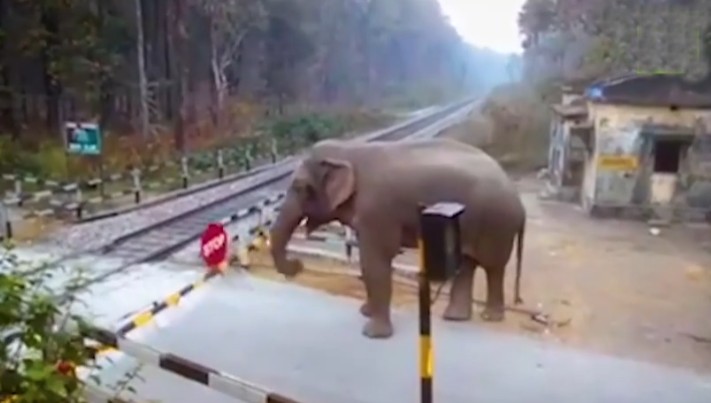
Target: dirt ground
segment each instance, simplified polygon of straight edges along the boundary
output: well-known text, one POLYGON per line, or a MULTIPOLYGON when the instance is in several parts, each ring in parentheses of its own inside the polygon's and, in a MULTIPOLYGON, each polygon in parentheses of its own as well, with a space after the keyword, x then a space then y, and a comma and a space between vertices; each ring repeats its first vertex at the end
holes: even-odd
MULTIPOLYGON (((472 323, 503 332, 511 332, 566 345, 646 361, 687 368, 704 373, 711 373, 711 253, 711 227, 704 225, 677 225, 662 229, 658 235, 653 235, 645 222, 589 219, 575 204, 539 200, 537 194, 541 185, 536 179, 526 178, 519 182, 528 215, 522 281, 524 307, 534 310, 539 309, 550 316, 556 324, 546 326, 531 319, 529 315, 511 312, 503 323, 484 323, 475 314, 472 323)), ((363 299, 364 291, 361 282, 353 276, 307 272, 296 278, 295 282, 332 293, 363 299)), ((416 289, 408 285, 396 285, 394 305, 417 309, 416 289)), ((269 265, 266 256, 256 256, 255 274, 284 282, 269 265)), ((307 269, 339 269, 347 266, 328 260, 304 259, 307 269)), ((485 276, 478 270, 475 282, 475 299, 483 299, 485 295, 485 276)), ((513 255, 508 270, 506 292, 508 301, 512 300, 515 257, 513 255)), ((440 315, 448 297, 442 294, 435 305, 434 312, 440 315)))

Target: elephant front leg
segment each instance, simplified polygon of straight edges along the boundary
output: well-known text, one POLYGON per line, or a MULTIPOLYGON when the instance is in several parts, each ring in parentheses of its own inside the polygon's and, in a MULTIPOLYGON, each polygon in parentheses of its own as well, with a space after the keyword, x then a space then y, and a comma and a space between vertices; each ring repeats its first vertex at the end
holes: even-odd
POLYGON ((505 316, 504 291, 504 268, 491 268, 486 270, 485 268, 487 280, 487 297, 485 309, 481 314, 481 318, 486 321, 495 322, 503 321, 505 316))
POLYGON ((444 320, 457 321, 463 321, 470 320, 472 315, 472 302, 473 282, 477 264, 468 258, 464 258, 459 271, 453 280, 450 290, 450 296, 449 303, 443 315, 444 320))
POLYGON ((391 261, 378 250, 375 246, 369 247, 361 243, 360 258, 362 270, 362 278, 366 291, 366 300, 361 307, 359 312, 369 318, 363 329, 363 333, 366 337, 373 338, 389 338, 393 333, 393 326, 391 321, 390 308, 392 293, 392 274, 391 261))
POLYGON ((363 334, 370 338, 387 338, 393 335, 393 326, 391 321, 390 308, 392 293, 392 282, 391 271, 388 264, 364 268, 364 281, 366 290, 367 298, 366 302, 361 306, 361 313, 366 316, 368 320, 363 329, 363 334))

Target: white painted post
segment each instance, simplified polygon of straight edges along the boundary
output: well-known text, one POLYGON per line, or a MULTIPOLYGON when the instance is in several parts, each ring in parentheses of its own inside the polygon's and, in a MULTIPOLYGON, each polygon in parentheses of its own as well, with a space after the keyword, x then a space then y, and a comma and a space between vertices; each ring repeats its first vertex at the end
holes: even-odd
POLYGON ((9 211, 8 207, 6 206, 4 202, 0 200, 0 225, 2 226, 0 229, 2 235, 1 239, 6 241, 12 239, 12 229, 9 211))
POLYGON ((353 244, 355 243, 355 235, 352 229, 348 226, 344 226, 345 230, 345 251, 348 262, 352 263, 353 244))
POLYGON ((78 183, 76 184, 75 195, 75 202, 77 207, 76 212, 77 219, 81 219, 83 215, 83 196, 80 184, 78 183))
POLYGON ((218 176, 219 180, 224 178, 225 170, 223 151, 222 149, 218 149, 217 152, 217 158, 218 176))
POLYGON ((182 184, 182 188, 185 189, 188 187, 189 173, 188 164, 188 160, 186 156, 182 156, 181 159, 182 184))
POLYGON ((22 180, 19 176, 19 175, 15 178, 14 185, 14 194, 18 199, 19 201, 17 205, 21 207, 23 203, 22 194, 22 180))
POLYGON ((139 168, 134 168, 131 172, 133 184, 134 200, 135 204, 141 204, 142 189, 141 176, 141 172, 139 168))
POLYGON ((278 158, 278 150, 277 143, 276 139, 272 138, 271 141, 270 147, 271 153, 271 157, 272 163, 276 163, 276 162, 278 158))

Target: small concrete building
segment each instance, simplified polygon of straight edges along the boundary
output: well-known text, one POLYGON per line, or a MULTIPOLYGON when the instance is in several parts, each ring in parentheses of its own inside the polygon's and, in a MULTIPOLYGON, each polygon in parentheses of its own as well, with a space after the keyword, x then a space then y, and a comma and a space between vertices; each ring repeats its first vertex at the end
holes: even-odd
POLYGON ((549 190, 562 199, 578 201, 592 216, 618 216, 691 220, 704 220, 711 209, 711 100, 711 83, 690 83, 677 76, 667 75, 631 75, 596 82, 588 86, 581 92, 571 88, 564 89, 562 103, 552 106, 554 117, 551 125, 548 170, 549 190))

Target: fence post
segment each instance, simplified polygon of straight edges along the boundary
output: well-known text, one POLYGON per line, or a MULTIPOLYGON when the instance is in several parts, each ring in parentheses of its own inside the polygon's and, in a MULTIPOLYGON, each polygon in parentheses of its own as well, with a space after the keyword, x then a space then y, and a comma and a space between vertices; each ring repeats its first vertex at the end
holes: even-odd
POLYGON ((83 196, 80 184, 77 182, 76 186, 75 195, 75 201, 77 205, 76 214, 77 219, 81 219, 83 215, 83 196))
POLYGON ((181 168, 182 184, 182 188, 185 189, 188 187, 189 182, 188 177, 189 179, 188 161, 187 156, 183 155, 182 157, 181 155, 181 168))
POLYGON ((278 151, 277 142, 275 138, 271 138, 270 148, 271 160, 272 163, 276 163, 276 162, 278 158, 278 151))
POLYGON ((464 210, 464 206, 457 203, 448 203, 442 202, 422 209, 420 215, 420 235, 418 241, 418 246, 420 257, 420 270, 418 278, 419 290, 419 323, 420 345, 420 381, 421 403, 433 403, 433 374, 434 370, 431 328, 431 281, 444 282, 455 276, 458 270, 461 256, 460 231, 458 219, 464 210))
POLYGON ((251 147, 248 146, 246 149, 245 154, 245 167, 247 171, 251 170, 252 166, 252 162, 253 158, 251 154, 251 147))
POLYGON ((355 236, 353 230, 349 227, 345 227, 345 251, 348 262, 352 263, 353 246, 356 242, 355 236))
POLYGON ((19 201, 18 202, 18 207, 22 207, 23 203, 22 192, 22 178, 18 175, 17 175, 14 181, 14 192, 19 201))
POLYGON ((223 151, 222 149, 218 149, 217 152, 217 158, 218 176, 219 180, 224 178, 225 170, 224 162, 223 151))
POLYGON ((133 184, 134 200, 134 204, 140 204, 141 202, 142 189, 141 178, 141 172, 139 168, 133 168, 131 172, 133 184))
POLYGON ((12 239, 13 234, 12 233, 12 227, 9 210, 5 203, 0 199, 0 224, 2 226, 1 230, 3 235, 1 239, 6 241, 12 239))

